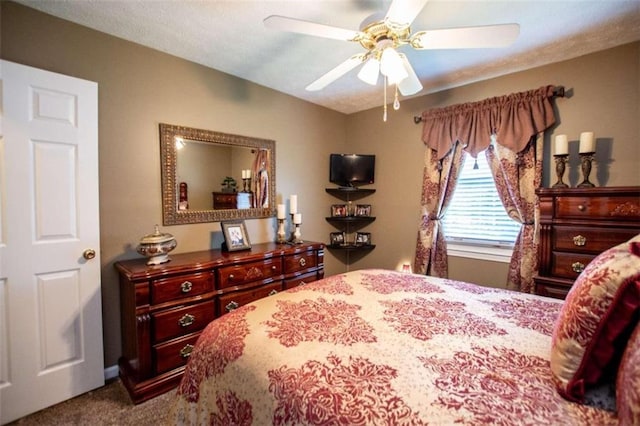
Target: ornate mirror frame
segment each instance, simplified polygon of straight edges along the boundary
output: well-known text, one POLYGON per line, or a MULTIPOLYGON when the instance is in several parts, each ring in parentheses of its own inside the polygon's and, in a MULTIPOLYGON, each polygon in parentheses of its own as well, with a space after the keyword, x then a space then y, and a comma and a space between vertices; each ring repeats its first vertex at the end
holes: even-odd
POLYGON ((160 123, 161 179, 163 214, 163 225, 169 225, 190 224, 221 221, 236 219, 246 219, 263 218, 275 216, 275 141, 264 139, 236 135, 200 129, 160 123), (230 209, 218 210, 178 210, 178 203, 179 196, 177 188, 177 159, 176 136, 184 139, 221 145, 238 146, 269 150, 270 162, 268 169, 268 192, 269 208, 230 209))

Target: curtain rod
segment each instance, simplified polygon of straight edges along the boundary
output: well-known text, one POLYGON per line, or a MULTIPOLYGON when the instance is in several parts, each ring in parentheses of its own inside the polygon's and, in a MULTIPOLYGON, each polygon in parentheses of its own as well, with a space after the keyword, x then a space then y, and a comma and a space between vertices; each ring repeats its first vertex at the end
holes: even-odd
MULTIPOLYGON (((564 97, 565 95, 565 90, 564 86, 557 86, 553 88, 552 97, 564 97)), ((415 124, 418 124, 423 121, 421 116, 414 116, 413 118, 415 124)))

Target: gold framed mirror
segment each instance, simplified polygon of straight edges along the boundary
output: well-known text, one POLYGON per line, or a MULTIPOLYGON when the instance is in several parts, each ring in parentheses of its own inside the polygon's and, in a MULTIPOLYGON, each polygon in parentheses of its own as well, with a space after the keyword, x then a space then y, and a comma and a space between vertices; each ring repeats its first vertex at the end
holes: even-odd
POLYGON ((160 128, 161 174, 163 217, 163 225, 192 224, 237 219, 246 219, 270 217, 275 215, 275 141, 161 123, 160 128))

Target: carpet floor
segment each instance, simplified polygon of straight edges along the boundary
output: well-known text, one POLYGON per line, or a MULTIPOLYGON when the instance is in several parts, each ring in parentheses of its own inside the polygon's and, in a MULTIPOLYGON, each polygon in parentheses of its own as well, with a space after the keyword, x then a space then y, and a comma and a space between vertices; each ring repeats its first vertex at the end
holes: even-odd
POLYGON ((133 404, 120 380, 115 380, 105 386, 37 412, 8 424, 7 426, 33 426, 89 425, 93 426, 106 425, 133 425, 140 426, 165 424, 167 420, 167 414, 171 398, 176 391, 172 391, 137 405, 133 404))

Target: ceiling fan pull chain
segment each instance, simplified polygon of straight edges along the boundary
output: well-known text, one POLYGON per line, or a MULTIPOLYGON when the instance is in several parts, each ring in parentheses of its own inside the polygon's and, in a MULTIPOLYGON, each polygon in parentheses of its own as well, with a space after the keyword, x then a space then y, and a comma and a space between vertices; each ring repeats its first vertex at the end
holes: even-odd
POLYGON ((399 110, 400 106, 400 104, 398 96, 398 86, 396 83, 395 88, 395 97, 393 106, 394 110, 399 110))
POLYGON ((388 76, 384 75, 384 93, 383 120, 385 123, 387 120, 387 77, 388 76))

